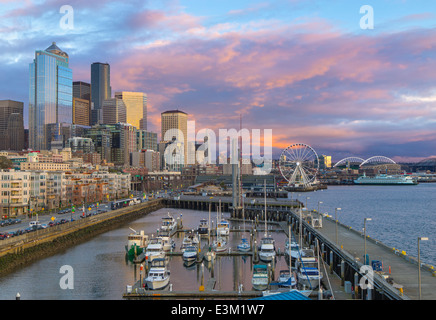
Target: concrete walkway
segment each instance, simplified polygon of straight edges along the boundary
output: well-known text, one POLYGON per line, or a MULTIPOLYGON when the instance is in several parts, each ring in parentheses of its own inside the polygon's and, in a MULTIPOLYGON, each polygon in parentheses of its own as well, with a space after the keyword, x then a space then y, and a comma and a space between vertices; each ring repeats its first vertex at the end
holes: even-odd
MULTIPOLYGON (((414 300, 419 298, 418 273, 418 266, 414 257, 409 257, 373 239, 367 237, 366 246, 367 253, 369 256, 369 260, 380 260, 383 264, 383 271, 389 273, 390 268, 390 277, 398 284, 403 286, 403 293, 405 297, 414 300)), ((342 225, 338 223, 338 246, 340 246, 357 260, 362 262, 364 254, 364 237, 361 233, 351 229, 350 227, 342 225)), ((421 299, 426 300, 436 300, 436 274, 434 268, 432 271, 431 266, 426 266, 421 268, 421 299)), ((323 217, 323 227, 316 230, 335 244, 336 239, 336 224, 335 220, 329 217, 323 217)))

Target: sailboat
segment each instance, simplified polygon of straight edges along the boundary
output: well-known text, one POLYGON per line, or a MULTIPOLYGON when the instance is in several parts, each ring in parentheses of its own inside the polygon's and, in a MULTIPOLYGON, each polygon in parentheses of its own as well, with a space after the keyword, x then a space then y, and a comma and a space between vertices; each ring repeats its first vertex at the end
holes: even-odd
MULTIPOLYGON (((237 249, 242 252, 247 252, 251 250, 251 248, 250 244, 248 240, 244 235, 241 239, 241 243, 237 245, 237 249)), ((243 223, 244 233, 245 231, 245 220, 244 205, 242 207, 243 219, 243 223)))
POLYGON ((216 252, 222 252, 226 250, 227 250, 227 242, 226 240, 219 231, 218 226, 218 222, 219 220, 218 215, 218 211, 217 213, 217 226, 216 231, 217 237, 215 241, 214 241, 212 245, 212 249, 216 252))
POLYGON ((204 254, 204 259, 209 262, 216 258, 216 252, 212 250, 211 243, 210 233, 211 227, 210 229, 211 213, 211 205, 209 202, 209 210, 208 229, 208 241, 209 247, 208 251, 204 254))
POLYGON ((222 218, 221 211, 221 200, 219 200, 219 214, 220 218, 218 222, 217 220, 217 235, 226 236, 228 236, 230 231, 230 229, 229 222, 226 220, 222 218))
POLYGON ((259 259, 265 262, 270 262, 274 260, 276 256, 275 245, 275 240, 267 234, 267 214, 266 193, 266 180, 264 183, 264 190, 265 212, 264 210, 265 216, 265 232, 264 236, 261 240, 259 255, 259 259))
POLYGON ((313 249, 306 249, 301 250, 301 255, 298 261, 297 267, 298 269, 297 276, 299 285, 312 289, 316 289, 319 285, 322 279, 323 275, 319 270, 318 260, 315 256, 313 249))

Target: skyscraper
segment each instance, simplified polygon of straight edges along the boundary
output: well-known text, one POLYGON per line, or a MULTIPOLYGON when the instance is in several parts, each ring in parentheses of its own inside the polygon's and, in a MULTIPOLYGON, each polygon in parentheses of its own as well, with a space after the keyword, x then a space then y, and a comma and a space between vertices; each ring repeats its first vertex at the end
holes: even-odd
POLYGON ((183 140, 183 152, 179 152, 183 157, 183 159, 178 159, 174 158, 175 164, 168 166, 174 170, 178 170, 182 167, 187 163, 187 152, 188 148, 187 143, 187 113, 179 110, 169 110, 161 113, 161 141, 169 142, 176 139, 182 142, 183 140), (166 132, 169 131, 169 136, 165 137, 166 132))
POLYGON ((126 107, 126 114, 127 118, 126 122, 134 126, 139 129, 147 130, 147 94, 140 92, 131 92, 124 91, 115 93, 115 98, 122 99, 126 107))
POLYGON ((92 107, 91 94, 91 87, 90 83, 88 83, 81 81, 74 81, 73 84, 73 124, 77 124, 86 126, 90 126, 91 122, 91 115, 92 117, 91 111, 92 107))
POLYGON ((111 99, 107 99, 103 101, 102 110, 102 123, 107 124, 126 123, 126 108, 125 104, 123 100, 118 98, 113 98, 111 99))
POLYGON ((39 50, 35 52, 35 58, 29 66, 30 77, 29 96, 29 147, 35 150, 46 150, 50 149, 51 137, 47 132, 48 126, 62 123, 67 125, 72 123, 72 71, 69 67, 69 58, 67 53, 62 51, 54 41, 51 46, 44 50, 39 50))
POLYGON ((102 122, 102 113, 103 101, 111 98, 110 73, 110 65, 107 63, 94 62, 91 66, 91 101, 93 104, 93 108, 91 112, 91 124, 93 125, 102 122))
POLYGON ((14 101, 10 100, 0 100, 0 136, 2 137, 0 140, 0 150, 12 150, 21 151, 24 147, 24 130, 23 107, 24 106, 23 102, 14 101))

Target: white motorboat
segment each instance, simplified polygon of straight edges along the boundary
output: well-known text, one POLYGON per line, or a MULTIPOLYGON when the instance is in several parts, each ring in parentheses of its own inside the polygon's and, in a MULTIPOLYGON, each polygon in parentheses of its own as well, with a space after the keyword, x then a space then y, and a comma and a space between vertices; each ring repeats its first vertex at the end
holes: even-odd
POLYGON ((175 248, 175 242, 171 237, 167 236, 159 236, 158 239, 159 237, 162 241, 163 246, 163 250, 167 252, 168 251, 175 248))
POLYGON ((150 239, 149 243, 146 249, 145 256, 146 261, 151 262, 155 259, 158 259, 165 258, 165 252, 163 248, 163 242, 161 238, 154 238, 150 239))
POLYGON ((176 228, 177 224, 176 220, 168 213, 168 215, 167 217, 163 217, 162 220, 161 231, 170 233, 176 228))
POLYGON ((274 239, 266 236, 261 239, 260 249, 259 254, 259 259, 265 262, 270 262, 274 260, 276 256, 275 243, 274 239))
POLYGON ((312 290, 318 288, 319 284, 323 277, 323 273, 319 271, 319 266, 317 258, 316 258, 312 249, 301 249, 301 255, 297 261, 297 280, 299 285, 308 288, 312 290))
POLYGON ((199 240, 197 235, 192 232, 193 233, 189 233, 185 234, 184 238, 181 245, 181 251, 184 252, 187 247, 192 246, 198 246, 199 244, 199 240))
POLYGON ((198 253, 198 248, 194 246, 189 246, 187 247, 186 247, 185 251, 184 251, 182 256, 184 261, 193 261, 197 259, 198 253))
POLYGON ((147 277, 145 281, 147 288, 151 290, 157 290, 165 288, 168 284, 170 279, 170 272, 167 268, 165 259, 158 258, 160 259, 154 259, 151 266, 147 277))
POLYGON ((228 236, 230 231, 230 228, 229 223, 227 220, 223 219, 219 221, 217 225, 217 234, 223 236, 228 236))
POLYGON ((254 290, 262 291, 267 289, 269 281, 268 270, 266 265, 262 265, 258 264, 253 266, 252 285, 254 290))

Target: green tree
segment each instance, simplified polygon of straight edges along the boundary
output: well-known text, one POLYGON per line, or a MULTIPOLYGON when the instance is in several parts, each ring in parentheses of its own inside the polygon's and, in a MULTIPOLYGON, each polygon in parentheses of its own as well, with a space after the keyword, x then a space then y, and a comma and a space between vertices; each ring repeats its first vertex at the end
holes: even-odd
POLYGON ((4 156, 0 156, 0 169, 9 169, 14 167, 14 165, 12 161, 4 156))

